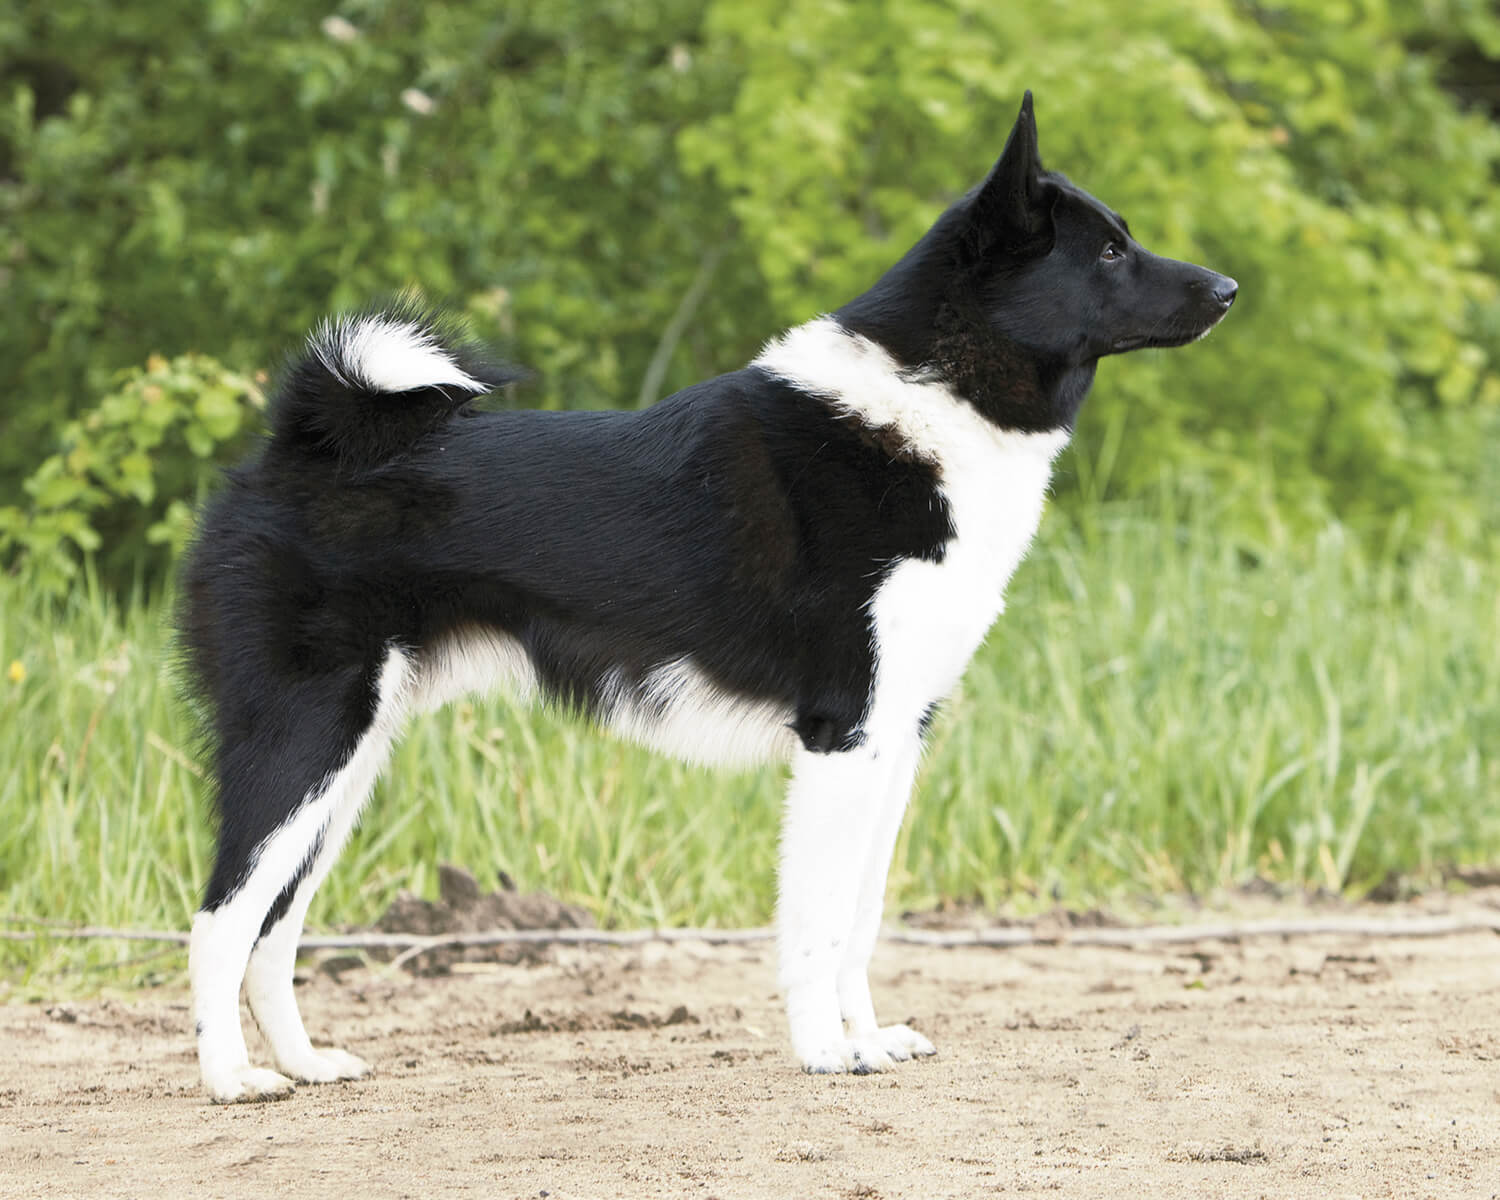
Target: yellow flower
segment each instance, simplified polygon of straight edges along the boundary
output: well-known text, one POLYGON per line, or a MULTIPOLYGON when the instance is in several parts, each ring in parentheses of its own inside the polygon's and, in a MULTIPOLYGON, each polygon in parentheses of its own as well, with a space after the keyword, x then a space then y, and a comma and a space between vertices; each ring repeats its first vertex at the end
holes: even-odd
POLYGON ((8 669, 8 677, 11 682, 15 684, 22 683, 26 677, 26 669, 23 663, 19 660, 13 660, 8 669))

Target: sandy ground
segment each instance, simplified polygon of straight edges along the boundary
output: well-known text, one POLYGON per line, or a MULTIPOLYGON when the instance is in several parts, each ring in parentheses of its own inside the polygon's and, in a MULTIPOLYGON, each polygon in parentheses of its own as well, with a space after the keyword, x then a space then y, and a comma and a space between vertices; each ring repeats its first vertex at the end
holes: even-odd
POLYGON ((884 943, 876 959, 877 1005, 931 1035, 940 1056, 873 1077, 807 1077, 795 1070, 784 1039, 770 947, 559 948, 534 965, 463 963, 437 978, 363 965, 334 974, 309 964, 301 994, 314 1040, 338 1043, 377 1064, 376 1076, 356 1083, 303 1088, 281 1104, 212 1108, 198 1089, 185 995, 174 991, 60 1005, 0 1005, 0 1196, 672 1197, 964 1197, 1029 1194, 1069 1197, 1495 1197, 1500 1191, 1500 939, 1489 933, 1379 941, 1324 936, 1134 949, 1045 946, 1006 950, 939 950, 884 943))

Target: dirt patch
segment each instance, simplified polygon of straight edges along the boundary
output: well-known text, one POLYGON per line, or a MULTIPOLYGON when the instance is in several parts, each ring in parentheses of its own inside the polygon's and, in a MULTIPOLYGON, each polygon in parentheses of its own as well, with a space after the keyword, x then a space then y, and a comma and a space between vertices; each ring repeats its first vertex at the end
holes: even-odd
MULTIPOLYGON (((429 901, 402 890, 375 925, 380 932, 425 935, 521 930, 595 928, 594 916, 580 906, 567 904, 544 892, 521 893, 503 873, 499 890, 484 893, 473 874, 454 865, 439 865, 439 900, 429 901)), ((495 962, 514 963, 538 960, 547 951, 536 944, 503 943, 487 946, 449 946, 424 949, 419 953, 375 952, 375 957, 399 958, 409 969, 441 974, 457 962, 495 962)), ((337 973, 351 965, 347 956, 335 956, 327 969, 337 973)))
POLYGON ((1500 937, 1478 933, 1387 942, 1331 936, 1140 948, 1045 945, 1009 950, 882 945, 875 967, 876 1000, 889 1019, 912 1022, 936 1041, 940 1055, 884 1076, 817 1078, 797 1073, 786 1047, 770 946, 557 947, 529 964, 456 961, 437 978, 375 964, 329 973, 307 967, 300 993, 314 1041, 339 1044, 377 1064, 373 1079, 302 1089, 284 1103, 215 1109, 198 1090, 186 996, 175 989, 120 998, 0 1007, 0 1196, 354 1196, 920 1198, 1042 1193, 1054 1196, 1492 1197, 1500 1192, 1500 1052, 1495 995, 1500 976, 1500 937))

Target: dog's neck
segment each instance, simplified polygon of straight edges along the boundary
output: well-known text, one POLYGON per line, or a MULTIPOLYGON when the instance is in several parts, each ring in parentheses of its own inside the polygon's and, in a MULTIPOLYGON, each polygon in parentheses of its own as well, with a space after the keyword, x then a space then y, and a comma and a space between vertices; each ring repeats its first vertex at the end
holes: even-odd
POLYGON ((944 305, 936 316, 928 360, 933 370, 958 394, 975 407, 987 420, 1003 429, 1029 433, 1071 431, 1094 378, 1096 361, 1076 364, 1041 356, 991 327, 976 307, 967 311, 954 305, 944 305))
POLYGON ((969 290, 955 287, 951 253, 943 220, 865 293, 835 312, 839 324, 879 345, 903 368, 936 376, 1000 429, 1031 433, 1059 430, 1071 431, 1094 378, 1097 360, 1073 363, 1040 355, 993 328, 976 302, 956 304, 951 294, 969 290))

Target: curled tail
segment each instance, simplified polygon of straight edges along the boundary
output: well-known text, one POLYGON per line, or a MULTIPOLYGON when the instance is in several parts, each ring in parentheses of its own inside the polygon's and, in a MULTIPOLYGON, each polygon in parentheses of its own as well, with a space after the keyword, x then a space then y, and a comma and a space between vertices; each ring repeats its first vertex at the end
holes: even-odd
POLYGON ((335 460, 341 467, 372 468, 402 453, 414 440, 460 414, 475 397, 525 377, 521 370, 491 360, 454 319, 405 301, 389 306, 325 320, 309 337, 305 348, 290 362, 271 401, 270 421, 275 449, 335 460))

